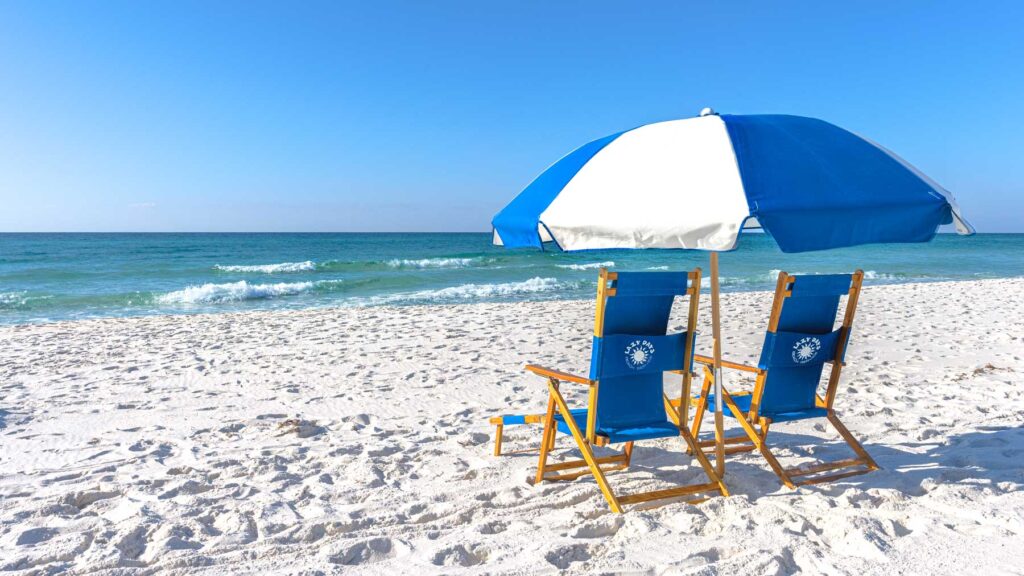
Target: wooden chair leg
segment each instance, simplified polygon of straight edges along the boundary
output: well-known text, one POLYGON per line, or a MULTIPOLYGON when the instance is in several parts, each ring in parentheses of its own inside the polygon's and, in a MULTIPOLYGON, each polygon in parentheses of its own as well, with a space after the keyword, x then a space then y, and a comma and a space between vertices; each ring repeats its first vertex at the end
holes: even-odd
MULTIPOLYGON (((667 394, 663 394, 663 401, 666 412, 666 414, 669 418, 676 426, 680 426, 679 417, 677 409, 678 404, 668 398, 667 394)), ((681 397, 679 401, 680 402, 684 401, 681 397)), ((682 425, 688 425, 687 423, 682 425)))
MULTIPOLYGON (((697 459, 711 482, 700 484, 683 485, 667 489, 623 495, 615 495, 602 474, 608 471, 625 468, 633 451, 633 442, 627 442, 623 454, 616 456, 595 458, 591 460, 567 462, 547 467, 550 471, 555 467, 577 467, 583 465, 589 467, 587 471, 565 474, 558 478, 548 477, 547 480, 556 480, 575 478, 588 473, 594 476, 613 511, 620 511, 623 504, 628 504, 683 497, 692 497, 685 501, 695 504, 708 498, 699 496, 702 493, 717 492, 724 496, 729 496, 728 488, 716 473, 713 466, 703 453, 697 451, 696 442, 685 428, 680 431, 687 446, 698 454, 697 459), (620 462, 610 470, 601 467, 602 464, 620 462), (601 471, 601 475, 596 474, 594 470, 601 471), (618 504, 618 510, 612 500, 618 504)), ((587 442, 578 428, 572 434, 584 456, 593 455, 587 442)))
POLYGON ((827 417, 851 449, 856 453, 857 457, 847 459, 795 467, 785 470, 791 478, 800 478, 795 483, 801 485, 818 484, 867 473, 879 469, 877 464, 832 411, 828 411, 827 417), (831 474, 821 475, 817 474, 831 471, 838 471, 831 474))
POLYGON ((880 469, 878 465, 862 446, 838 418, 833 411, 829 410, 827 417, 832 424, 854 452, 858 455, 871 470, 875 470, 880 469))
POLYGON ((612 512, 621 513, 622 509, 618 499, 612 490, 600 466, 595 460, 591 447, 577 425, 562 397, 553 384, 549 383, 550 392, 557 405, 560 412, 564 415, 565 421, 582 455, 593 475, 612 512))
POLYGON ((737 420, 748 437, 755 445, 769 464, 772 469, 787 487, 791 488, 795 488, 795 486, 782 466, 763 440, 762 435, 755 430, 752 423, 747 419, 747 415, 742 412, 736 404, 731 395, 723 388, 722 391, 724 401, 737 420))
POLYGON ((496 427, 495 443, 494 452, 494 456, 500 456, 501 454, 503 431, 503 425, 499 423, 496 427))
MULTIPOLYGON (((558 382, 551 380, 549 384, 549 405, 544 421, 544 432, 541 441, 541 453, 534 485, 546 480, 566 480, 576 478, 587 473, 593 476, 612 512, 621 513, 623 503, 636 503, 716 491, 725 496, 729 495, 728 489, 685 426, 680 429, 688 450, 692 451, 711 483, 683 486, 650 492, 617 496, 608 482, 601 464, 611 464, 615 470, 629 467, 635 443, 626 441, 622 455, 596 458, 590 444, 576 423, 558 389, 558 382), (565 421, 584 461, 562 462, 547 467, 546 460, 556 431, 555 412, 566 415, 565 421), (586 465, 587 472, 570 472, 545 478, 545 472, 580 467, 586 465)), ((688 499, 693 504, 707 498, 688 499)))
MULTIPOLYGON (((543 480, 549 448, 553 443, 553 436, 557 433, 554 417, 556 405, 554 395, 549 392, 549 400, 544 422, 544 428, 540 445, 540 452, 537 473, 534 482, 535 485, 540 484, 543 480)), ((557 393, 557 386, 549 382, 549 387, 557 393)))
POLYGON ((685 427, 679 430, 690 452, 701 466, 710 480, 718 485, 719 491, 722 496, 729 496, 728 490, 725 484, 717 474, 714 468, 704 453, 697 444, 696 440, 685 427))
POLYGON ((705 412, 706 412, 708 396, 710 392, 712 381, 706 372, 705 374, 697 406, 694 412, 694 418, 691 430, 691 434, 694 439, 698 438, 705 412))
POLYGON ((762 442, 766 441, 769 429, 770 422, 767 418, 761 417, 759 423, 761 430, 761 434, 760 434, 762 442))
POLYGON ((781 465, 765 443, 760 442, 758 448, 762 455, 769 464, 773 471, 787 488, 794 489, 797 487, 786 471, 781 465))

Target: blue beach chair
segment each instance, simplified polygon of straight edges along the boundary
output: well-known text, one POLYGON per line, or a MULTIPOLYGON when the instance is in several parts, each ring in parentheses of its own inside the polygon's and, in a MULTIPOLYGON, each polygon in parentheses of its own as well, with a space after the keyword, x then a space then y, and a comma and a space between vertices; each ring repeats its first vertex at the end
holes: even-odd
MULTIPOLYGON (((858 269, 854 274, 793 276, 781 271, 779 275, 767 331, 758 365, 754 367, 731 362, 722 362, 723 368, 752 373, 756 377, 753 391, 731 393, 722 387, 723 400, 728 409, 725 413, 738 421, 745 434, 726 438, 727 453, 758 450, 787 487, 825 482, 877 470, 878 466, 837 417, 833 407, 864 274, 858 269), (792 468, 783 468, 767 446, 767 436, 770 424, 826 417, 856 454, 856 458, 792 468), (844 318, 837 329, 835 325, 840 298, 848 295, 844 318), (831 364, 823 397, 818 392, 825 364, 831 364), (822 472, 839 471, 825 476, 822 472)), ((712 358, 697 356, 696 361, 704 366, 705 375, 700 396, 693 401, 696 405, 692 433, 695 438, 699 436, 702 419, 709 405, 714 405, 712 358)), ((697 442, 702 449, 714 446, 714 439, 697 442)))
MULTIPOLYGON (((663 372, 682 373, 682 393, 688 398, 693 364, 693 347, 700 287, 700 269, 690 272, 616 273, 601 269, 599 279, 590 376, 582 377, 529 364, 525 369, 548 379, 549 401, 543 419, 544 429, 537 472, 534 482, 569 480, 591 473, 613 512, 620 512, 626 504, 716 492, 728 496, 728 491, 686 427, 675 422, 687 422, 688 405, 672 409, 676 412, 671 419, 667 413, 669 402, 663 391, 663 372), (635 441, 682 436, 710 482, 628 495, 615 495, 605 476, 606 472, 628 468, 635 441), (549 464, 547 460, 557 433, 571 435, 584 459, 549 464), (686 333, 666 334, 674 297, 687 295, 689 299, 689 313, 686 333), (588 388, 588 406, 584 409, 570 409, 560 391, 561 383, 579 384, 588 388), (595 456, 592 447, 613 445, 623 445, 622 453, 601 457, 595 456)), ((692 503, 706 498, 693 498, 692 503)))

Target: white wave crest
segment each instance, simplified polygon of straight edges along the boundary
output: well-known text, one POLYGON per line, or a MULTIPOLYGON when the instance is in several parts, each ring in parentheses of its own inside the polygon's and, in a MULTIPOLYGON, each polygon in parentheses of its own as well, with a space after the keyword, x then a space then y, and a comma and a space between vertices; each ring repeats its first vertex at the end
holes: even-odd
POLYGON ((476 259, 474 258, 428 258, 424 259, 416 259, 412 260, 406 259, 395 259, 385 262, 386 265, 393 268, 461 268, 470 266, 476 259))
MULTIPOLYGON (((719 279, 719 286, 725 286, 742 285, 754 282, 753 280, 737 277, 721 276, 719 279)), ((703 276, 701 279, 701 288, 711 288, 711 280, 710 276, 703 276)))
POLYGON ((665 265, 661 266, 655 266, 647 268, 647 270, 656 271, 665 271, 669 270, 669 266, 665 265))
POLYGON ((293 295, 305 292, 313 288, 317 284, 313 282, 279 283, 265 284, 251 284, 243 280, 238 282, 217 284, 209 283, 197 286, 189 286, 184 289, 157 296, 156 301, 161 304, 170 305, 219 303, 271 298, 281 296, 293 295))
MULTIPOLYGON (((898 274, 879 273, 873 270, 864 271, 864 280, 898 280, 904 277, 898 274)), ((767 278, 772 281, 776 280, 781 270, 774 269, 769 271, 767 278)), ((807 273, 801 272, 793 272, 789 274, 796 276, 808 275, 807 273)))
POLYGON ((434 302, 468 300, 545 292, 567 288, 568 284, 560 282, 554 278, 547 278, 535 277, 526 281, 496 284, 467 284, 434 290, 426 290, 371 298, 373 303, 393 303, 415 301, 430 301, 434 302))
POLYGON ((566 269, 577 270, 586 270, 595 269, 603 267, 607 268, 615 266, 615 262, 611 261, 606 262, 579 264, 575 264, 557 265, 557 267, 566 269))
POLYGON ((0 308, 5 307, 10 307, 12 308, 24 305, 27 302, 26 291, 20 291, 16 292, 4 292, 0 293, 0 308))
POLYGON ((215 265, 214 269, 226 272, 253 272, 269 274, 309 271, 315 270, 316 264, 312 261, 306 261, 302 262, 291 262, 261 265, 215 265))
POLYGON ((864 271, 864 280, 898 280, 902 278, 901 276, 897 274, 879 273, 872 270, 864 271))

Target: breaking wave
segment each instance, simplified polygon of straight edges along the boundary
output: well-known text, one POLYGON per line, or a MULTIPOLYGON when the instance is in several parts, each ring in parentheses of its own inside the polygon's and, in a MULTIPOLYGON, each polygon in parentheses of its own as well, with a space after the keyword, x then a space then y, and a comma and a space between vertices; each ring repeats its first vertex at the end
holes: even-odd
POLYGON ((615 262, 611 261, 604 262, 581 264, 567 264, 557 265, 559 268, 575 270, 587 270, 605 267, 606 268, 615 266, 615 262))
POLYGON ((16 292, 0 292, 0 310, 5 309, 13 309, 24 305, 27 300, 26 291, 20 291, 16 292))
POLYGON ((257 265, 215 265, 213 269, 226 272, 252 272, 269 274, 278 273, 282 273, 312 271, 316 269, 316 264, 312 261, 305 261, 303 262, 289 262, 273 264, 257 265))
POLYGON ((243 280, 237 282, 216 284, 210 283, 189 287, 157 296, 156 303, 167 305, 182 305, 220 303, 264 299, 301 294, 313 289, 320 283, 316 282, 304 282, 252 284, 243 280))
POLYGON ((221 272, 244 273, 262 273, 267 274, 305 272, 363 272, 384 269, 455 269, 493 262, 494 259, 478 257, 434 257, 418 259, 394 259, 378 261, 351 261, 329 260, 321 262, 308 261, 252 265, 214 265, 214 269, 221 272))
MULTIPOLYGON (((879 273, 873 270, 866 270, 864 273, 864 280, 905 280, 912 277, 905 274, 901 274, 879 273)), ((771 269, 764 278, 769 281, 775 281, 782 270, 777 269, 771 269)), ((797 276, 806 275, 810 275, 803 272, 790 272, 790 274, 797 276)), ((918 278, 926 278, 922 276, 918 278)))
POLYGON ((907 278, 907 276, 902 274, 876 273, 878 272, 872 270, 868 270, 864 272, 864 280, 899 280, 907 278))
POLYGON ((466 284, 433 290, 427 290, 374 297, 370 302, 378 304, 409 302, 435 302, 460 301, 533 294, 568 289, 576 286, 576 284, 561 282, 554 278, 535 277, 525 281, 495 284, 466 284))
POLYGON ((384 262, 388 267, 395 268, 462 268, 470 266, 475 262, 479 260, 478 258, 428 258, 424 259, 394 259, 384 262))

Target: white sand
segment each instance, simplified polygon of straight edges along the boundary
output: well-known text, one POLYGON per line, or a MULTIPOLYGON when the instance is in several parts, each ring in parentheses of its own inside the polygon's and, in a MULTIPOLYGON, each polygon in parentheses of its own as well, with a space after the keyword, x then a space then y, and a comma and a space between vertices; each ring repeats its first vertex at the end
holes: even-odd
MULTIPOLYGON (((310 572, 529 573, 544 571, 733 574, 843 573, 864 574, 1020 573, 1024 568, 1024 338, 1024 279, 866 288, 836 409, 884 470, 822 486, 787 491, 755 454, 733 457, 726 480, 734 496, 612 515, 591 479, 533 487, 523 481, 536 465, 535 454, 493 458, 488 416, 498 412, 539 411, 545 404, 544 384, 520 369, 528 360, 585 373, 588 363, 593 302, 561 302, 393 308, 364 308, 120 319, 0 328, 0 571, 140 573, 310 572)), ((626 491, 699 476, 674 439, 639 444, 633 472, 610 475, 612 484, 626 491)), ((762 340, 770 294, 729 295, 724 299, 728 358, 753 360, 762 340)), ((845 447, 818 423, 796 423, 773 428, 772 437, 785 465, 815 457, 846 457, 845 447)), ((537 428, 509 428, 507 449, 534 446, 537 428)), ((709 334, 706 294, 702 306, 702 334, 709 334)))

